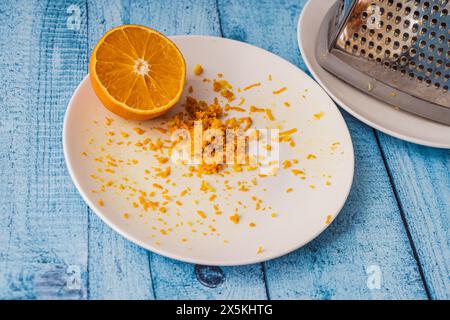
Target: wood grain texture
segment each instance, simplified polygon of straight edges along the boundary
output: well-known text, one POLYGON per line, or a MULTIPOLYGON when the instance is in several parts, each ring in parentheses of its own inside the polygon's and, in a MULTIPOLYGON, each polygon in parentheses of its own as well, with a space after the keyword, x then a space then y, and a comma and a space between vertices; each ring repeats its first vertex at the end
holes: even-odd
MULTIPOLYGON (((104 223, 89 209, 89 299, 154 299, 149 262, 149 252, 135 245, 116 233, 104 223)), ((88 1, 88 23, 89 55, 96 43, 106 31, 116 26, 129 23, 129 7, 121 1, 96 1, 88 1)))
POLYGON ((396 192, 404 217, 419 258, 430 294, 432 299, 450 299, 450 249, 449 245, 450 225, 450 150, 429 148, 402 141, 378 132, 379 140, 396 192))
POLYGON ((87 287, 87 228, 86 209, 67 174, 62 149, 62 126, 65 110, 72 93, 84 75, 87 61, 86 50, 87 41, 85 20, 82 16, 79 29, 74 31, 67 28, 67 7, 72 4, 83 7, 84 3, 72 0, 68 1, 2 1, 0 5, 0 42, 0 57, 2 80, 0 84, 1 116, 0 186, 2 218, 0 224, 0 298, 29 299, 77 299, 86 297, 87 287))
MULTIPOLYGON (((293 298, 337 299, 350 298, 362 299, 393 298, 407 298, 422 299, 427 298, 419 272, 407 236, 373 131, 346 114, 345 118, 352 134, 356 157, 356 170, 353 188, 347 204, 338 218, 328 230, 317 239, 302 249, 282 258, 266 263, 266 275, 269 294, 271 299, 293 298), (381 289, 370 290, 367 285, 368 277, 366 270, 371 270, 369 266, 377 266, 382 273, 381 289)), ((219 1, 219 8, 224 36, 234 38, 260 46, 282 56, 304 69, 297 47, 295 34, 298 15, 306 1, 248 1, 244 2, 236 1, 219 1)))
MULTIPOLYGON (((266 297, 262 271, 260 265, 230 268, 213 268, 182 263, 153 254, 151 254, 151 260, 152 279, 154 287, 154 293, 157 299, 262 299, 266 297)), ((180 0, 162 1, 132 1, 126 10, 129 23, 143 24, 152 27, 169 35, 185 34, 220 35, 220 26, 216 2, 211 0, 203 1, 184 1, 180 0)))

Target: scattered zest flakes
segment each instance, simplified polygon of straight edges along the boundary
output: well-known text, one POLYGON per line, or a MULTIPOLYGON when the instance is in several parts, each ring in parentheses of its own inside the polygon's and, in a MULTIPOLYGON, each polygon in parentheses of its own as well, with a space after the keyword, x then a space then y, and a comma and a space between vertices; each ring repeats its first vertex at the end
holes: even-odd
POLYGON ((327 225, 330 224, 332 217, 331 215, 327 215, 326 219, 326 223, 327 225))
POLYGON ((313 154, 309 154, 307 157, 308 160, 314 159, 318 158, 313 154))
POLYGON ((284 87, 275 91, 273 91, 273 95, 274 93, 276 95, 281 93, 287 90, 287 87, 284 87))
POLYGON ((167 212, 167 208, 165 207, 160 207, 159 210, 162 214, 163 213, 167 212))
POLYGON ((331 182, 330 181, 326 181, 326 186, 331 186, 331 182))
POLYGON ((250 106, 250 112, 261 112, 261 113, 265 112, 265 109, 259 108, 258 108, 255 106, 250 106))
POLYGON ((318 113, 317 113, 313 115, 316 120, 320 120, 324 115, 324 112, 320 112, 318 113))
POLYGON ((166 163, 169 159, 168 157, 157 157, 157 161, 161 164, 162 164, 166 163))
POLYGON ((245 109, 240 107, 229 106, 225 108, 226 111, 231 110, 233 110, 239 112, 243 112, 247 111, 245 109))
MULTIPOLYGON (((231 192, 246 192, 250 197, 254 187, 260 185, 258 179, 270 176, 260 174, 256 171, 265 158, 251 157, 255 162, 235 160, 234 164, 210 163, 202 162, 189 166, 186 162, 179 162, 186 168, 183 177, 198 177, 197 186, 203 195, 195 200, 195 192, 185 187, 179 190, 171 189, 182 182, 169 180, 172 169, 178 171, 179 167, 171 166, 169 161, 178 142, 169 140, 169 135, 178 129, 186 129, 192 133, 195 121, 202 121, 203 130, 216 129, 225 132, 229 129, 248 131, 252 126, 252 115, 265 120, 267 129, 269 121, 276 121, 276 104, 251 106, 250 102, 239 96, 240 88, 235 89, 218 74, 215 80, 204 79, 210 89, 212 84, 216 97, 210 102, 202 101, 188 96, 182 112, 161 122, 160 126, 138 122, 125 129, 122 124, 112 119, 101 117, 99 122, 106 136, 102 136, 106 143, 95 144, 95 149, 85 150, 88 157, 92 154, 97 166, 92 177, 98 184, 91 192, 99 193, 112 192, 117 196, 123 195, 129 203, 129 208, 118 213, 119 217, 132 222, 140 219, 154 231, 147 238, 154 238, 174 234, 175 228, 190 228, 182 231, 191 232, 206 236, 221 236, 215 227, 216 222, 229 220, 230 225, 241 224, 237 227, 251 228, 253 232, 257 224, 253 221, 247 221, 246 210, 256 210, 265 214, 265 220, 277 217, 271 206, 266 205, 264 200, 256 198, 250 204, 240 200, 233 209, 226 207, 232 205, 231 192), (122 158, 117 155, 110 155, 106 153, 109 146, 115 145, 129 147, 130 152, 146 156, 151 152, 151 160, 157 164, 148 166, 142 157, 128 154, 122 158), (197 207, 190 216, 191 221, 183 219, 184 206, 188 203, 198 204, 204 200, 209 201, 205 207, 197 207), (240 177, 242 172, 242 179, 236 183, 225 180, 223 186, 220 180, 210 176, 202 182, 204 175, 217 175, 224 178, 228 175, 240 177), (127 172, 122 170, 122 166, 141 170, 141 177, 127 177, 127 172), (247 171, 255 171, 247 181, 244 176, 247 171), (182 219, 173 222, 169 219, 173 214, 182 219), (140 186, 141 178, 146 180, 145 186, 140 186), (94 150, 99 150, 103 153, 99 155, 94 154, 94 150), (223 189, 227 194, 215 193, 223 189), (253 111, 262 115, 251 114, 253 111), (236 112, 246 112, 241 115, 236 112), (220 203, 225 202, 224 208, 220 203), (156 131, 157 135, 150 134, 156 131), (104 119, 104 125, 100 122, 104 119)), ((284 142, 290 143, 294 140, 297 129, 283 128, 285 122, 272 125, 281 131, 288 130, 281 133, 284 142)), ((259 91, 265 85, 263 81, 247 85, 242 91, 254 90, 259 91)), ((282 168, 290 170, 297 166, 294 158, 283 161, 282 168)), ((255 130, 253 134, 248 136, 248 141, 261 140, 261 131, 255 130)), ((276 138, 262 144, 268 151, 273 149, 276 138)), ((193 70, 196 75, 203 73, 203 68, 198 64, 193 70)), ((185 234, 178 234, 177 241, 186 242, 185 234)), ((272 93, 278 94, 288 89, 284 87, 272 93)), ((107 206, 102 200, 97 200, 99 206, 107 206)), ((332 178, 324 175, 323 183, 332 178)), ((92 144, 97 142, 91 138, 87 143, 92 144)), ((194 92, 194 88, 188 86, 189 93, 194 92)), ((288 193, 295 189, 285 187, 288 193)), ((107 201, 112 198, 100 196, 107 201)), ((264 252, 261 246, 258 253, 264 252)), ((273 86, 269 91, 279 88, 273 86)), ((208 144, 200 146, 204 149, 208 144)), ((266 188, 261 189, 266 192, 266 188)))
POLYGON ((294 169, 292 169, 292 173, 295 175, 303 175, 306 173, 302 170, 294 169))
POLYGON ((133 128, 133 132, 134 131, 139 135, 141 135, 145 133, 145 130, 142 129, 137 127, 138 128, 133 128))
POLYGON ((232 167, 233 171, 238 172, 242 172, 243 170, 242 166, 238 164, 233 164, 232 167))
POLYGON ((297 128, 295 128, 285 131, 279 133, 280 136, 286 136, 291 135, 297 132, 297 128))
POLYGON ((199 64, 197 64, 195 65, 193 70, 194 74, 198 76, 202 74, 204 70, 203 69, 201 65, 199 64))
POLYGON ((215 188, 213 187, 207 182, 203 180, 201 184, 200 190, 206 192, 215 192, 215 188))
POLYGON ((236 224, 238 224, 240 219, 239 215, 236 212, 235 214, 229 217, 230 221, 231 221, 236 224))
POLYGON ((230 89, 233 87, 227 82, 229 81, 223 80, 218 80, 220 81, 214 80, 213 83, 213 89, 215 92, 219 92, 224 89, 230 89))
POLYGON ((166 134, 168 130, 164 128, 160 127, 157 127, 154 129, 164 134, 165 132, 166 134))
POLYGON ((170 166, 168 167, 163 171, 158 173, 156 176, 164 178, 166 178, 170 175, 171 171, 171 167, 170 166))
POLYGON ((205 213, 203 211, 199 210, 198 209, 197 213, 202 219, 206 219, 207 217, 205 213))
POLYGON ((247 91, 255 87, 261 86, 261 83, 259 82, 257 83, 255 83, 248 86, 243 89, 245 91, 247 91))
POLYGON ((336 142, 334 143, 329 147, 333 150, 336 150, 340 144, 340 142, 336 142))
POLYGON ((263 247, 261 246, 259 246, 257 250, 257 254, 261 254, 263 251, 263 247))
POLYGON ((284 160, 283 163, 283 168, 286 169, 291 167, 292 165, 291 161, 287 160, 284 160))

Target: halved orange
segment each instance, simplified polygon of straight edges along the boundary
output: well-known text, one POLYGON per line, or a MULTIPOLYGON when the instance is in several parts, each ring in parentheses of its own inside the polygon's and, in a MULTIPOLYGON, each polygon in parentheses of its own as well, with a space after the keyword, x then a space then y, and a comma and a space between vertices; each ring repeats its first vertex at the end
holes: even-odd
POLYGON ((112 112, 126 119, 133 120, 144 120, 156 117, 164 113, 177 103, 181 96, 186 78, 186 68, 184 58, 175 44, 159 32, 144 26, 132 25, 123 25, 108 31, 97 44, 92 53, 89 66, 91 83, 96 94, 103 104, 112 112))

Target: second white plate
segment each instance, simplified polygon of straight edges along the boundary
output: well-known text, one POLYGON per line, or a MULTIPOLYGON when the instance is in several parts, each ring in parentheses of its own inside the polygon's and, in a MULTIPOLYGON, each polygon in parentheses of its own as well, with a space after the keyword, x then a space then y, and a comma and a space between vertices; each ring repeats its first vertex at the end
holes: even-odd
POLYGON ((431 121, 406 112, 394 109, 391 105, 376 99, 364 93, 339 79, 322 68, 318 63, 315 54, 316 43, 319 36, 320 25, 336 2, 336 0, 310 0, 304 8, 298 22, 298 41, 302 56, 308 68, 314 77, 333 99, 343 108, 362 122, 387 134, 410 142, 433 147, 450 148, 450 126, 431 121))

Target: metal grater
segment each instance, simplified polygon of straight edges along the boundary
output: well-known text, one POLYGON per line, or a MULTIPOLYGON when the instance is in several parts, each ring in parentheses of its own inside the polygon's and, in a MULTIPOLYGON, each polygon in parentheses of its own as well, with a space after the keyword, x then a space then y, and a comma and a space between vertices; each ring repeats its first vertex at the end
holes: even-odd
POLYGON ((324 21, 321 32, 323 39, 318 43, 317 54, 320 65, 343 80, 375 97, 401 109, 435 121, 450 125, 450 15, 450 0, 340 0, 329 14, 331 18, 324 21))

